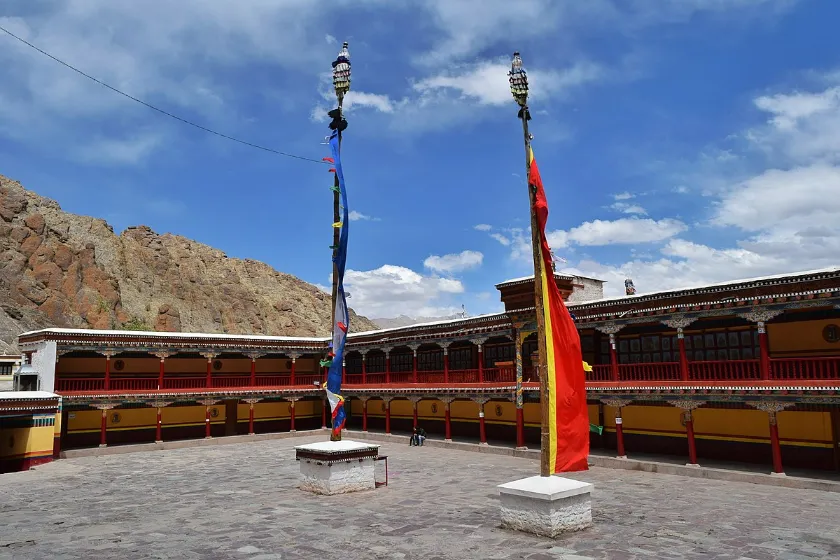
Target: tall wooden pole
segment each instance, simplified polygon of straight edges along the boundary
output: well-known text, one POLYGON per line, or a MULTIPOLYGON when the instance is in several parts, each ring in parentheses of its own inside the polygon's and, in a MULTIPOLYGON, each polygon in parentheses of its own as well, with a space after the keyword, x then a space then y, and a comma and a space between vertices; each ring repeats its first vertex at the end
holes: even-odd
MULTIPOLYGON (((331 327, 330 336, 334 338, 335 330, 336 326, 335 321, 335 312, 338 288, 338 271, 335 257, 337 252, 340 238, 340 228, 333 227, 333 250, 332 252, 333 260, 331 308, 331 327)), ((333 223, 341 221, 340 204, 339 179, 337 173, 334 174, 333 214, 333 223)), ((338 121, 340 122, 342 117, 343 103, 343 94, 337 94, 338 102, 339 117, 338 121)), ((339 126, 338 132, 339 154, 340 152, 342 137, 342 133, 339 126)))
MULTIPOLYGON (((540 476, 546 477, 551 476, 550 459, 550 446, 547 362, 546 335, 543 299, 542 272, 543 266, 540 249, 541 240, 535 207, 536 199, 536 189, 531 183, 530 177, 531 159, 531 139, 528 126, 529 112, 527 106, 523 106, 519 114, 522 121, 526 156, 526 173, 529 197, 532 249, 534 265, 534 288, 538 349, 538 362, 537 367, 540 383, 541 429, 540 476)), ((553 280, 553 271, 551 275, 553 280)))

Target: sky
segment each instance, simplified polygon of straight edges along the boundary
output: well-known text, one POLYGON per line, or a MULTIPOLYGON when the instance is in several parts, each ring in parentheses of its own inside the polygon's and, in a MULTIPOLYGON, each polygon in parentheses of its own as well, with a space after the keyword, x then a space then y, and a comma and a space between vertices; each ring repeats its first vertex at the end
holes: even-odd
MULTIPOLYGON (((840 264, 840 52, 834 47, 840 3, 824 0, 351 0, 198 1, 5 0, 0 7, 0 25, 94 77, 162 109, 230 136, 316 160, 329 155, 327 111, 336 105, 329 72, 342 41, 350 42, 353 86, 345 102, 347 123, 342 152, 351 220, 346 284, 351 306, 368 317, 441 316, 464 309, 471 315, 502 311, 495 283, 533 273, 522 128, 506 81, 512 52, 520 51, 530 80, 533 145, 549 201, 548 237, 561 271, 603 279, 607 296, 623 294, 624 278, 632 278, 639 293, 840 264)), ((185 125, 120 96, 0 33, 0 171, 72 212, 106 219, 117 232, 141 224, 217 247, 232 257, 256 259, 322 287, 331 283, 332 177, 326 166, 247 147, 185 125)))

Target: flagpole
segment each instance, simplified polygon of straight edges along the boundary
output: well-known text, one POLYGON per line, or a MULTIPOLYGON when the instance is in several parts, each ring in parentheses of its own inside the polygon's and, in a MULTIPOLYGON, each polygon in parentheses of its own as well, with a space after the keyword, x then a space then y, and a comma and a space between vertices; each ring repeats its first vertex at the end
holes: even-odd
MULTIPOLYGON (((337 109, 328 113, 332 120, 329 128, 337 130, 338 154, 341 150, 342 140, 342 131, 347 128, 347 123, 343 116, 343 102, 345 95, 350 90, 350 76, 348 42, 344 42, 337 58, 333 63, 333 77, 334 89, 337 99, 337 109)), ((339 249, 341 230, 348 225, 342 224, 340 228, 334 225, 342 221, 340 183, 338 173, 334 177, 333 202, 332 285, 331 300, 331 342, 335 340, 337 327, 336 318, 336 308, 338 296, 339 280, 339 273, 337 259, 337 253, 339 249)), ((334 425, 330 441, 341 441, 341 431, 336 432, 334 425)), ((336 350, 330 343, 328 360, 333 356, 336 350)), ((343 368, 343 363, 338 366, 343 368)))
MULTIPOLYGON (((541 435, 540 476, 547 477, 551 475, 550 460, 550 443, 546 335, 543 299, 542 273, 543 267, 540 251, 541 240, 535 207, 536 199, 536 190, 530 180, 531 156, 531 136, 529 132, 528 122, 531 118, 527 105, 528 86, 526 73, 522 67, 522 62, 519 52, 514 52, 510 74, 509 72, 511 92, 521 108, 518 115, 522 122, 525 147, 526 171, 529 199, 531 239, 534 267, 534 293, 538 348, 538 360, 537 369, 540 383, 541 435)), ((551 275, 553 280, 553 270, 551 275)))

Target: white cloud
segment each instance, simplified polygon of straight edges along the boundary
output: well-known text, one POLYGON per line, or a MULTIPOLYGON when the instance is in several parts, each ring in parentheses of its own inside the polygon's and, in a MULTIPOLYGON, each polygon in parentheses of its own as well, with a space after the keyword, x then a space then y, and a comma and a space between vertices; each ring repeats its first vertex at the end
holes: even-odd
POLYGON ((112 138, 94 139, 89 144, 84 144, 74 151, 82 161, 114 165, 138 164, 144 160, 161 144, 162 138, 157 134, 147 134, 145 135, 137 135, 123 139, 112 138))
POLYGON ((595 220, 584 223, 568 231, 558 230, 546 233, 547 237, 552 248, 559 248, 573 244, 585 246, 598 246, 616 244, 630 244, 660 242, 671 238, 678 234, 687 230, 687 226, 678 220, 670 219, 652 220, 654 219, 623 218, 616 220, 595 220))
MULTIPOLYGON (((482 62, 474 65, 461 66, 452 71, 424 79, 414 84, 414 89, 421 94, 438 90, 450 90, 462 97, 487 105, 506 105, 512 102, 507 75, 510 68, 510 61, 495 60, 482 62)), ((528 71, 530 88, 529 95, 531 99, 545 99, 549 97, 561 97, 567 89, 600 79, 604 74, 603 68, 593 63, 581 62, 561 71, 536 69, 528 71)))
POLYGON ((326 34, 325 37, 327 44, 333 45, 337 44, 337 39, 333 36, 329 34, 326 34))
POLYGON ((479 224, 474 226, 474 229, 480 231, 490 231, 492 228, 492 226, 488 224, 479 224))
POLYGON ((425 259, 424 266, 431 270, 442 273, 450 273, 457 272, 480 266, 483 261, 483 253, 475 251, 466 250, 459 253, 440 256, 432 255, 425 259))
POLYGON ((648 215, 645 209, 639 205, 635 204, 630 204, 622 202, 615 202, 609 207, 615 210, 627 214, 648 215))
POLYGON ((615 194, 613 196, 614 200, 618 201, 622 201, 631 199, 635 197, 635 195, 625 191, 626 192, 615 194))
POLYGON ((369 221, 380 221, 380 219, 362 213, 354 210, 351 210, 348 215, 350 221, 358 221, 362 220, 369 221))
POLYGON ((489 236, 494 239, 504 246, 510 246, 511 242, 511 239, 502 234, 498 233, 493 233, 489 236))
POLYGON ((749 130, 746 134, 747 139, 776 159, 783 158, 784 162, 794 164, 804 164, 822 161, 840 161, 840 75, 829 73, 824 78, 834 82, 832 86, 818 92, 798 92, 757 97, 754 102, 756 107, 769 115, 767 122, 764 126, 749 130))
POLYGON ((689 189, 686 186, 682 185, 678 185, 680 186, 675 186, 672 190, 672 192, 679 194, 685 194, 689 193, 689 189))
POLYGON ((352 296, 351 305, 355 311, 368 317, 425 316, 444 316, 457 312, 460 308, 448 299, 465 291, 463 284, 457 279, 425 276, 405 267, 392 265, 384 265, 376 269, 368 271, 347 270, 345 276, 345 285, 352 296))

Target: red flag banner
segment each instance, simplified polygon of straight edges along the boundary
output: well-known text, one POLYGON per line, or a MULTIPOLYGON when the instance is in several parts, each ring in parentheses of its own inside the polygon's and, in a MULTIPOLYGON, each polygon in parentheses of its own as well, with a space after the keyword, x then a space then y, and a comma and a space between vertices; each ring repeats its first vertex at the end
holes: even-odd
POLYGON ((550 467, 552 473, 588 470, 587 458, 589 453, 589 423, 582 355, 579 334, 554 279, 550 250, 545 233, 548 214, 548 207, 544 189, 533 152, 529 147, 530 172, 528 181, 536 189, 535 208, 540 236, 541 279, 543 294, 543 310, 536 310, 543 313, 545 324, 547 371, 540 374, 547 376, 548 393, 545 405, 549 406, 550 456, 550 467))

